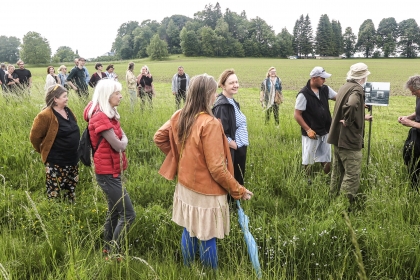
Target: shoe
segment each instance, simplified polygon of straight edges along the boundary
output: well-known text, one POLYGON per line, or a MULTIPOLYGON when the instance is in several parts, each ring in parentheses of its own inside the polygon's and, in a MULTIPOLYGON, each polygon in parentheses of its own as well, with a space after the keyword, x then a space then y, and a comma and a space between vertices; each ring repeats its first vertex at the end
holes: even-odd
POLYGON ((329 162, 325 163, 323 169, 325 174, 329 174, 331 169, 331 164, 332 163, 329 162))

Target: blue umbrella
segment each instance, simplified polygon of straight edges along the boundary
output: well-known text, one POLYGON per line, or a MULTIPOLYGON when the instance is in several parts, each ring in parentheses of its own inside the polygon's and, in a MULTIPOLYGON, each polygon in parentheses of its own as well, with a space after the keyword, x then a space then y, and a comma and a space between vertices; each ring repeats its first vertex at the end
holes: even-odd
POLYGON ((249 223, 249 219, 247 215, 246 215, 241 207, 239 200, 237 200, 238 214, 238 220, 241 227, 241 229, 244 234, 245 243, 246 243, 248 249, 248 253, 253 266, 256 272, 258 278, 259 280, 262 276, 261 268, 259 263, 258 254, 258 248, 254 238, 250 232, 249 229, 248 225, 249 223))

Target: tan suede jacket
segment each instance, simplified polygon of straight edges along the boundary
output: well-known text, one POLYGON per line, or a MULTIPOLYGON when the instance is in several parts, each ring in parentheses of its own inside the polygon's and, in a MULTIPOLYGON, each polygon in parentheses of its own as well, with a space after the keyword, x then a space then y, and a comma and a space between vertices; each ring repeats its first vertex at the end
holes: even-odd
POLYGON ((184 147, 180 145, 177 134, 178 123, 180 111, 178 111, 154 134, 154 141, 159 148, 167 155, 159 171, 162 176, 169 180, 173 180, 178 174, 178 180, 181 184, 189 189, 201 194, 208 195, 221 195, 229 193, 234 199, 241 199, 246 189, 236 181, 233 176, 233 166, 227 139, 223 132, 222 124, 215 118, 207 114, 200 114, 193 125, 190 133, 185 142, 184 147))
MULTIPOLYGON (((41 154, 41 158, 43 163, 45 163, 58 131, 59 125, 58 121, 51 107, 47 107, 38 114, 35 118, 31 129, 30 136, 30 140, 34 148, 37 152, 41 154)), ((71 110, 67 107, 76 120, 77 121, 76 117, 71 110)))

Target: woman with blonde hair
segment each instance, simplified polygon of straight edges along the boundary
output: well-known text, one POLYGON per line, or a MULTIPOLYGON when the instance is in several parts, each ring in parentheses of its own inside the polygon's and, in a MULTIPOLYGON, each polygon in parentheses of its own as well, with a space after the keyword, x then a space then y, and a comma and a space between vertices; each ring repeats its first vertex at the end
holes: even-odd
POLYGON ((273 112, 274 117, 276 125, 279 126, 279 106, 283 101, 282 88, 282 84, 281 79, 277 76, 275 67, 270 67, 266 75, 266 79, 264 79, 261 85, 260 97, 260 101, 262 106, 266 110, 266 114, 265 123, 267 124, 270 119, 271 112, 273 112))
POLYGON ((141 99, 142 103, 142 108, 145 106, 146 98, 148 101, 151 109, 152 107, 152 99, 154 95, 153 80, 153 78, 146 64, 141 68, 141 72, 137 77, 137 85, 139 89, 139 95, 141 99))
POLYGON ((154 142, 167 155, 158 173, 169 180, 173 180, 177 175, 177 182, 174 195, 172 220, 179 225, 184 228, 181 239, 181 248, 185 266, 190 266, 199 250, 201 262, 206 266, 216 269, 218 261, 216 243, 216 238, 223 239, 230 231, 229 208, 227 201, 227 193, 235 199, 249 200, 253 194, 235 180, 233 174, 234 170, 230 154, 228 141, 223 132, 222 124, 213 115, 211 108, 216 98, 217 84, 213 77, 203 74, 191 78, 184 108, 178 111, 155 133, 154 142))
POLYGON ((61 85, 67 89, 67 90, 69 89, 67 83, 66 84, 67 76, 67 67, 65 65, 61 65, 58 69, 58 76, 61 82, 61 85))
POLYGON ((71 202, 75 202, 75 192, 78 179, 78 159, 77 150, 79 145, 80 133, 76 118, 68 106, 68 94, 65 88, 58 84, 48 88, 45 98, 46 105, 42 111, 35 117, 30 134, 30 140, 35 150, 41 154, 41 159, 45 166, 46 176, 46 191, 49 199, 60 199, 62 194, 65 199, 71 202))
POLYGON ((102 79, 97 84, 92 99, 88 104, 84 111, 84 119, 89 123, 88 128, 92 146, 95 151, 93 159, 94 160, 96 180, 108 199, 108 213, 104 228, 104 233, 105 245, 102 252, 107 255, 111 253, 120 253, 122 240, 129 227, 133 222, 136 215, 129 196, 122 184, 121 175, 123 170, 127 169, 127 161, 125 152, 128 140, 120 125, 120 116, 116 107, 119 105, 122 98, 121 91, 122 87, 120 83, 112 79, 102 79))

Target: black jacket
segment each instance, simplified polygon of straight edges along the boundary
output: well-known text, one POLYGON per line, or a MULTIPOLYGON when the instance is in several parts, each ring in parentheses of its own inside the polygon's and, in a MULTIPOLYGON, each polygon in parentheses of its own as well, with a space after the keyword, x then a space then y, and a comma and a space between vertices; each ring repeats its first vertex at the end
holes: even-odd
MULTIPOLYGON (((311 89, 310 86, 310 79, 306 86, 300 90, 300 93, 303 93, 307 101, 306 110, 302 112, 302 116, 304 120, 309 127, 317 133, 315 134, 322 136, 328 133, 330 128, 332 119, 331 114, 329 108, 328 99, 329 91, 328 86, 323 85, 323 86, 319 88, 319 99, 311 89)), ((302 136, 307 136, 306 131, 301 127, 302 136)))
MULTIPOLYGON (((226 97, 221 93, 217 97, 217 98, 213 107, 212 111, 214 115, 217 119, 220 119, 224 130, 225 135, 235 141, 236 129, 236 122, 235 109, 233 105, 229 103, 226 97)), ((234 161, 234 154, 235 150, 231 148, 230 151, 231 151, 232 161, 234 161)), ((240 110, 239 103, 234 100, 234 101, 240 110)))

